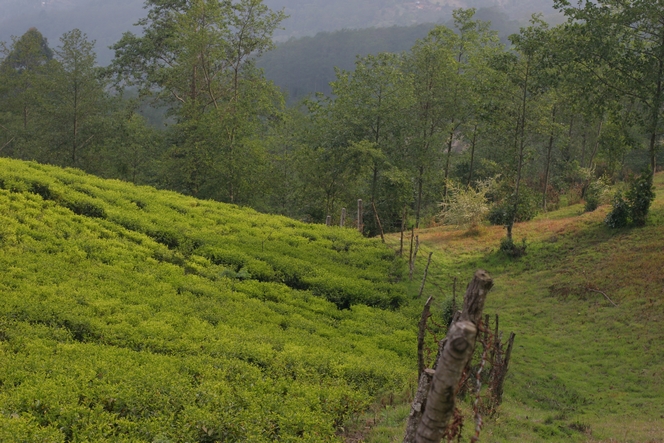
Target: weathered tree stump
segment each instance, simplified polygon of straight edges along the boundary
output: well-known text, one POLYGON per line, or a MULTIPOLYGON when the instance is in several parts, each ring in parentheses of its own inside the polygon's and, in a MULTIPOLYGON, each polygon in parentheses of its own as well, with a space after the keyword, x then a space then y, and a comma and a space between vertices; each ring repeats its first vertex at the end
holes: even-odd
MULTIPOLYGON (((414 402, 408 424, 404 443, 439 443, 444 435, 448 423, 454 412, 457 388, 465 367, 472 356, 477 338, 478 328, 487 294, 493 285, 491 277, 484 270, 478 270, 468 286, 464 299, 463 310, 456 321, 449 330, 436 364, 436 369, 430 384, 425 402, 420 400, 419 404, 424 406, 421 418, 413 411, 417 408, 414 402), (413 426, 417 429, 414 434, 408 432, 413 426), (419 419, 418 425, 412 422, 419 419)), ((426 378, 427 370, 425 370, 420 379, 418 393, 425 388, 421 385, 427 382, 426 378)))

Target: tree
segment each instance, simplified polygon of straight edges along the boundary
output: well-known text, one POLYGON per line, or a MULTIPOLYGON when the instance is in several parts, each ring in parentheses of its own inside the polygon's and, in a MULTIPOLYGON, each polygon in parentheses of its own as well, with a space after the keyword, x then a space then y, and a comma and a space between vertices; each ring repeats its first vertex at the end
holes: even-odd
POLYGON ((170 185, 204 197, 213 197, 232 202, 247 202, 253 197, 252 186, 260 181, 253 173, 258 167, 265 153, 255 137, 263 131, 271 116, 279 111, 283 98, 254 65, 254 59, 272 46, 271 35, 285 17, 284 12, 272 12, 259 0, 147 0, 148 16, 138 22, 144 28, 142 37, 127 33, 114 46, 116 56, 112 65, 118 84, 138 86, 143 94, 151 94, 166 102, 177 121, 177 136, 172 159, 178 171, 189 171, 170 185))
POLYGON ((56 163, 72 166, 79 166, 83 149, 88 147, 96 136, 103 142, 103 122, 101 122, 107 115, 109 100, 106 93, 107 83, 102 77, 99 69, 96 65, 96 55, 93 50, 95 42, 88 40, 86 35, 77 28, 61 36, 61 45, 55 50, 56 62, 48 78, 50 93, 46 96, 47 111, 49 116, 48 135, 50 148, 57 151, 64 150, 68 155, 64 158, 56 158, 56 163))
POLYGON ((534 15, 530 26, 521 29, 520 34, 511 36, 510 39, 514 45, 515 53, 504 57, 503 67, 509 80, 507 103, 511 102, 511 106, 506 111, 511 120, 512 130, 512 142, 515 164, 509 175, 513 174, 514 190, 511 196, 511 209, 507 216, 507 241, 511 244, 513 227, 516 220, 521 194, 522 183, 524 176, 524 166, 527 159, 527 148, 532 148, 533 140, 543 130, 539 127, 540 116, 550 114, 551 110, 547 111, 547 101, 542 101, 543 96, 540 80, 543 68, 546 64, 546 54, 544 50, 548 35, 548 25, 534 15))
POLYGON ((585 75, 613 90, 617 94, 638 104, 641 119, 649 136, 648 148, 651 169, 656 172, 657 142, 662 123, 662 107, 664 100, 664 2, 660 0, 651 1, 639 0, 586 0, 574 6, 568 0, 556 0, 555 5, 569 17, 568 31, 575 36, 577 63, 585 75))
POLYGON ((12 155, 22 158, 34 158, 32 141, 39 125, 43 111, 43 100, 48 89, 45 85, 45 79, 52 63, 53 53, 49 47, 47 41, 37 29, 32 28, 19 38, 14 38, 10 47, 3 42, 0 47, 3 57, 0 63, 0 129, 4 135, 4 140, 0 147, 0 151, 5 148, 9 148, 12 155))
MULTIPOLYGON (((403 65, 404 61, 401 55, 386 53, 358 58, 354 72, 337 70, 337 81, 331 83, 332 89, 335 99, 328 102, 328 123, 338 131, 334 138, 337 142, 337 149, 359 149, 369 165, 370 175, 367 179, 365 193, 369 195, 370 208, 374 206, 383 213, 381 217, 386 225, 393 222, 394 217, 400 217, 405 200, 410 193, 410 180, 403 175, 406 167, 405 161, 408 157, 409 118, 403 111, 410 109, 413 99, 409 75, 404 70, 403 65)), ((374 216, 368 225, 373 233, 378 233, 378 228, 374 216)))

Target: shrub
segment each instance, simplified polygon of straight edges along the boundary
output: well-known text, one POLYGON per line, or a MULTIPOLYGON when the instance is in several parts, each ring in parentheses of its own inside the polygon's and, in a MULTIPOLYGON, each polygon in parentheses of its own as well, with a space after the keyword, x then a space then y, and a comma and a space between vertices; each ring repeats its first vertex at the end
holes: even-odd
MULTIPOLYGON (((535 193, 528 188, 523 188, 529 190, 521 194, 514 219, 515 222, 519 222, 531 220, 537 215, 539 202, 535 193)), ((495 205, 488 214, 488 219, 492 225, 506 225, 511 222, 514 209, 514 196, 510 197, 495 205)))
POLYGON ((622 196, 622 192, 618 191, 614 197, 612 205, 613 209, 607 216, 605 220, 605 224, 611 228, 621 228, 627 226, 629 219, 629 207, 627 203, 622 196))
POLYGON ((513 239, 509 237, 506 237, 501 240, 500 250, 510 257, 515 258, 523 257, 526 253, 527 246, 525 237, 522 241, 521 245, 514 243, 513 239))
POLYGON ((632 180, 629 189, 623 198, 622 192, 617 192, 614 198, 612 211, 607 216, 604 223, 611 228, 621 228, 627 226, 630 222, 636 226, 644 226, 645 224, 650 205, 655 197, 652 181, 653 177, 652 172, 648 169, 638 177, 632 180))
POLYGON ((600 204, 605 203, 605 196, 607 192, 609 184, 607 178, 603 177, 598 179, 591 182, 588 186, 585 193, 585 203, 584 212, 593 212, 600 204))
POLYGON ((651 204, 655 197, 653 186, 653 174, 649 167, 638 177, 632 181, 630 188, 626 194, 626 198, 629 205, 630 214, 632 223, 636 226, 645 226, 648 212, 651 204))
POLYGON ((442 221, 446 224, 456 225, 462 227, 473 228, 479 225, 489 212, 489 207, 487 199, 487 195, 496 180, 491 179, 478 183, 477 188, 467 187, 455 183, 450 186, 450 194, 447 201, 441 203, 442 210, 439 215, 442 221))

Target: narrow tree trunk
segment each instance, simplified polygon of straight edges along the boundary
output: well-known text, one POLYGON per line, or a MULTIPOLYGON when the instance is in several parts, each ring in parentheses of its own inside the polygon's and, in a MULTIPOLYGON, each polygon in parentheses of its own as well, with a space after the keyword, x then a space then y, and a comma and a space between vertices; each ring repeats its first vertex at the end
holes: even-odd
POLYGON ((523 164, 524 160, 525 138, 525 132, 526 114, 529 74, 529 64, 527 64, 526 69, 523 86, 522 102, 518 125, 519 125, 518 146, 518 160, 517 171, 513 209, 509 223, 507 227, 507 237, 512 241, 512 230, 516 219, 518 208, 520 193, 520 188, 523 164))
POLYGON ((590 157, 588 166, 592 169, 594 168, 594 160, 599 148, 601 135, 602 133, 603 125, 603 121, 604 117, 602 117, 599 124, 596 138, 594 147, 590 157))
POLYGON ((418 194, 416 212, 416 220, 415 227, 419 229, 419 225, 421 209, 421 205, 423 189, 423 179, 424 167, 420 166, 418 173, 418 194))
POLYGON ((448 185, 449 171, 451 156, 451 151, 453 146, 454 132, 453 130, 449 136, 447 144, 446 161, 444 173, 444 179, 443 200, 445 200, 448 194, 448 185))
POLYGON ((340 227, 344 227, 345 226, 346 212, 346 208, 342 208, 340 222, 340 227))
POLYGON ((465 367, 472 356, 474 350, 478 328, 487 294, 493 285, 491 277, 484 271, 478 269, 465 294, 463 311, 459 319, 448 332, 446 344, 440 356, 427 398, 424 413, 418 427, 415 442, 420 443, 440 443, 448 423, 453 414, 455 404, 457 387, 465 367))
POLYGON ((363 231, 363 216, 362 199, 358 199, 357 206, 357 228, 360 233, 364 232, 363 231))
POLYGON ((473 136, 471 144, 471 155, 470 160, 469 173, 467 187, 470 188, 472 182, 473 174, 474 160, 476 143, 477 129, 477 124, 475 124, 473 132, 473 136))
POLYGON ((402 257, 403 255, 403 247, 404 233, 406 221, 407 213, 407 209, 405 206, 401 223, 400 240, 400 245, 399 256, 402 257))
MULTIPOLYGON (((543 194, 543 198, 542 207, 544 211, 546 211, 547 205, 547 194, 549 182, 550 167, 552 152, 554 144, 554 134, 553 129, 550 134, 548 146, 547 150, 547 154, 545 170, 545 176, 543 194)), ((555 118, 556 110, 554 105, 552 113, 552 121, 555 125, 555 118)))

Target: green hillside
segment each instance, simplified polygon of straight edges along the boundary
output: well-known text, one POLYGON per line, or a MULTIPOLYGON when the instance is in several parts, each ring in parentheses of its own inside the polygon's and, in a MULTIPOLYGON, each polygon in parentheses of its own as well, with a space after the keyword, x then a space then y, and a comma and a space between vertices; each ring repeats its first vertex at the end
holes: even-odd
POLYGON ((355 230, 307 224, 246 209, 93 177, 79 172, 0 158, 0 442, 127 441, 165 442, 260 441, 338 441, 338 426, 367 407, 379 394, 403 390, 414 368, 414 323, 394 309, 404 303, 403 264, 378 240, 364 239, 355 230))
MULTIPOLYGON (((527 238, 527 256, 514 261, 497 250, 505 231, 500 226, 486 227, 474 233, 451 227, 439 227, 422 230, 419 235, 422 246, 417 270, 423 269, 428 252, 434 252, 425 296, 435 295, 437 305, 432 312, 439 312, 450 297, 455 276, 463 281, 477 268, 488 269, 496 284, 487 298, 485 313, 500 315, 500 330, 517 334, 505 388, 505 400, 492 417, 486 418, 480 441, 495 443, 530 442, 623 442, 660 443, 664 441, 664 353, 661 344, 664 338, 664 173, 655 175, 656 197, 644 228, 610 229, 602 222, 612 207, 605 205, 590 213, 584 213, 582 203, 541 215, 532 221, 517 224, 514 229, 515 239, 527 238)), ((373 443, 401 441, 409 404, 382 414, 385 418, 366 441, 373 443)), ((464 441, 469 441, 474 432, 472 421, 472 396, 467 396, 460 405, 465 414, 464 441)), ((396 245, 399 237, 391 235, 391 241, 396 245)))

